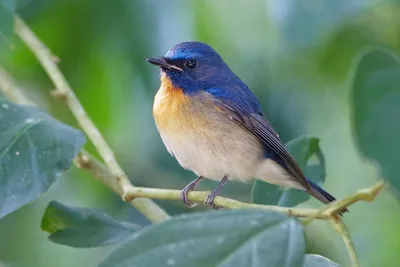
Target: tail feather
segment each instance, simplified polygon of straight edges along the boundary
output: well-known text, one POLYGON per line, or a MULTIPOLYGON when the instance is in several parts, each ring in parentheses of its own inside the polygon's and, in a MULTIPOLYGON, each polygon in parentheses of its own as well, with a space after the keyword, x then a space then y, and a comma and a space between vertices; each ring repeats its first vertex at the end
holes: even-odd
MULTIPOLYGON (((312 196, 324 203, 327 204, 336 200, 336 198, 327 192, 322 188, 315 183, 308 179, 307 179, 310 185, 311 189, 307 191, 312 195, 312 196)), ((340 213, 345 212, 349 212, 347 211, 349 210, 345 209, 340 213)))

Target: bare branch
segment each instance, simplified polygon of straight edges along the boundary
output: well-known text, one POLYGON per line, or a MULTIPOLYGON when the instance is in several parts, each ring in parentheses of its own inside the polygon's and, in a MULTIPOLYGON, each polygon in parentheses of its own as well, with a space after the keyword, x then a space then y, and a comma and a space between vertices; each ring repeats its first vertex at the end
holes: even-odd
POLYGON ((359 261, 357 257, 356 251, 353 243, 348 229, 340 217, 340 216, 336 215, 331 217, 330 221, 333 227, 341 236, 346 247, 351 261, 352 263, 352 267, 358 267, 360 266, 359 261))

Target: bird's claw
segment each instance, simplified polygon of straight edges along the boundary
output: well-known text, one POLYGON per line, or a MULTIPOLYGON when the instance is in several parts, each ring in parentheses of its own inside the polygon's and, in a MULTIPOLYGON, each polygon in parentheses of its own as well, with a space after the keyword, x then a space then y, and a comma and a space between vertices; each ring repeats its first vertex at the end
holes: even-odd
POLYGON ((192 208, 198 205, 198 203, 197 202, 193 202, 193 203, 188 200, 188 193, 192 190, 187 190, 186 188, 182 190, 180 195, 180 199, 184 202, 187 207, 192 208))
POLYGON ((210 193, 204 202, 205 205, 212 208, 216 209, 220 209, 222 208, 218 206, 214 203, 214 199, 217 196, 212 193, 210 193))

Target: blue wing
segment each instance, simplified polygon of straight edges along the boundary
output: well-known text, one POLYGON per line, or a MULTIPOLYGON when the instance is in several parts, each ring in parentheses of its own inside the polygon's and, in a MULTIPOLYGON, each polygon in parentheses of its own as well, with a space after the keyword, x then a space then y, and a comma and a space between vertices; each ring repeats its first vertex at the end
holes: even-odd
POLYGON ((310 184, 299 167, 282 142, 274 129, 270 123, 265 117, 259 103, 253 94, 244 83, 240 83, 226 88, 222 87, 207 89, 205 91, 211 94, 216 104, 224 110, 231 119, 242 126, 257 137, 266 147, 268 151, 272 152, 273 158, 289 172, 294 179, 308 190, 310 189, 310 184))

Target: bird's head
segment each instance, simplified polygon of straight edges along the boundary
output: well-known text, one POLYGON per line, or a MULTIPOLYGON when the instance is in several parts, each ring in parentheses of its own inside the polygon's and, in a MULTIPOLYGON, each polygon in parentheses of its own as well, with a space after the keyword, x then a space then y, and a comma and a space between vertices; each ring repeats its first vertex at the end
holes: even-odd
POLYGON ((163 57, 148 58, 147 61, 152 64, 160 67, 162 72, 170 79, 174 87, 181 88, 186 94, 194 93, 214 86, 223 85, 237 78, 217 52, 207 44, 199 42, 183 42, 175 46, 163 57))

